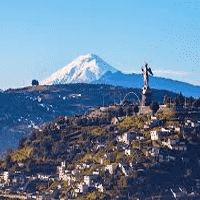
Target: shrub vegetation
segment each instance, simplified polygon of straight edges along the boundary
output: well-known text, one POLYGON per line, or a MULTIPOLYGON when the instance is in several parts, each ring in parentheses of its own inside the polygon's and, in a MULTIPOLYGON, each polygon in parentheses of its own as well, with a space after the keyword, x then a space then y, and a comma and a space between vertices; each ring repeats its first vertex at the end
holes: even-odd
POLYGON ((14 161, 20 162, 24 161, 29 158, 32 157, 33 153, 33 148, 29 146, 25 147, 16 151, 12 152, 11 155, 11 160, 14 161))
POLYGON ((173 111, 161 111, 157 113, 156 112, 156 117, 163 120, 172 120, 176 117, 176 113, 173 111))
POLYGON ((125 118, 122 122, 118 123, 119 128, 124 129, 132 129, 130 128, 142 129, 144 126, 146 122, 150 120, 150 116, 146 115, 141 115, 139 116, 129 116, 125 118))

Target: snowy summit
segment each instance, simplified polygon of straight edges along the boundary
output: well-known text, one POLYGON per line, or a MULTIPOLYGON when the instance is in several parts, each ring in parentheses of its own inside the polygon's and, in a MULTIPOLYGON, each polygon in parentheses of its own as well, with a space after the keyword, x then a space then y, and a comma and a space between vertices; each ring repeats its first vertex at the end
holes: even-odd
POLYGON ((117 72, 119 70, 117 70, 108 64, 100 58, 97 56, 93 54, 88 54, 86 55, 82 55, 77 58, 69 64, 51 75, 50 77, 45 80, 41 82, 41 85, 63 84, 72 83, 89 83, 93 81, 97 80, 103 76, 106 72, 110 71, 113 73, 117 72))

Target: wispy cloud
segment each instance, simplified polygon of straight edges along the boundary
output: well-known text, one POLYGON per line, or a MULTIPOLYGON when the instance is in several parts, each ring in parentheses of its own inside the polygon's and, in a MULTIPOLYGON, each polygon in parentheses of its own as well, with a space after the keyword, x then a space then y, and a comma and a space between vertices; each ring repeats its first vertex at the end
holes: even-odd
MULTIPOLYGON (((175 77, 184 78, 188 78, 192 76, 196 76, 200 74, 195 72, 191 72, 176 70, 152 70, 152 71, 155 76, 166 77, 172 77, 170 76, 175 77)), ((134 70, 130 71, 124 71, 124 73, 141 73, 143 72, 138 70, 136 71, 137 70, 134 70)))

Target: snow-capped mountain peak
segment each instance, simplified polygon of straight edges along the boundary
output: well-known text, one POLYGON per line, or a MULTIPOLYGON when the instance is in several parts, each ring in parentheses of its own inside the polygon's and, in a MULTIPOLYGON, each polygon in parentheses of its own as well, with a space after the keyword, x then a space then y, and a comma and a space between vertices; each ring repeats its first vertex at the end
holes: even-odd
POLYGON ((54 73, 48 78, 46 80, 42 81, 41 85, 61 84, 72 83, 89 83, 93 81, 97 80, 102 77, 105 73, 109 71, 113 72, 113 73, 118 71, 100 58, 94 54, 89 54, 85 55, 82 55, 77 58, 66 66, 54 73))

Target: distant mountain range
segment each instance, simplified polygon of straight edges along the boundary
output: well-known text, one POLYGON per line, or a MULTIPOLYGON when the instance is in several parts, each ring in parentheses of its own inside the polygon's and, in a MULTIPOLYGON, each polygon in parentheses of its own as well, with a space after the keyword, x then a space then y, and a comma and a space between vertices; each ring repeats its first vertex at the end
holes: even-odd
MULTIPOLYGON (((190 97, 188 96, 199 97, 200 95, 200 87, 190 84, 183 82, 178 81, 159 77, 150 76, 149 80, 150 86, 150 88, 154 89, 171 91, 176 93, 180 93, 180 92, 185 96, 190 97)), ((113 72, 108 72, 105 74, 98 80, 91 82, 92 83, 99 83, 97 84, 104 83, 114 85, 122 86, 126 87, 141 88, 143 87, 143 75, 141 74, 125 74, 119 71, 118 72, 112 73, 113 72)))
MULTIPOLYGON (((142 74, 125 74, 114 68, 97 56, 93 54, 89 54, 85 55, 81 55, 69 64, 51 75, 50 77, 41 82, 41 85, 67 84, 70 83, 84 83, 101 84, 105 83, 106 84, 110 84, 118 86, 130 87, 135 88, 142 88, 143 84, 143 79, 142 74)), ((168 90, 177 93, 181 92, 184 96, 188 96, 199 97, 200 93, 200 87, 187 83, 169 79, 158 77, 150 76, 150 88, 162 90, 168 90)))

